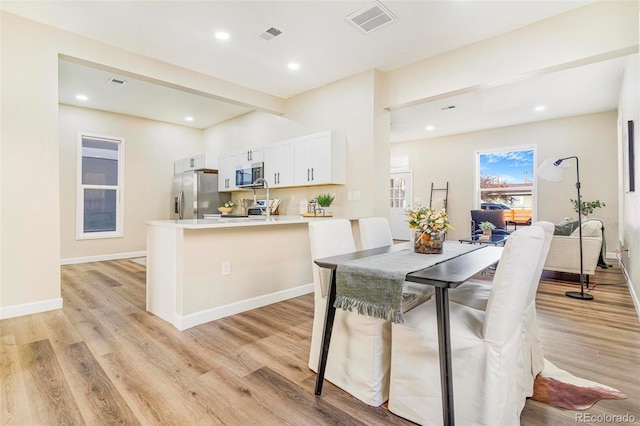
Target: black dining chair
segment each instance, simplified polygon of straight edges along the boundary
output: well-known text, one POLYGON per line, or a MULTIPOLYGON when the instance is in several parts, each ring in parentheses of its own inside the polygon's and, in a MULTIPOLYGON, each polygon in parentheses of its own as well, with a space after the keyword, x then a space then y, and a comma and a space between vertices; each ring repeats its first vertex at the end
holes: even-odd
POLYGON ((486 221, 491 222, 496 228, 492 230, 492 234, 501 235, 509 235, 510 233, 507 229, 507 225, 504 216, 504 210, 500 209, 494 210, 471 210, 471 235, 480 234, 484 232, 479 228, 479 224, 486 221))

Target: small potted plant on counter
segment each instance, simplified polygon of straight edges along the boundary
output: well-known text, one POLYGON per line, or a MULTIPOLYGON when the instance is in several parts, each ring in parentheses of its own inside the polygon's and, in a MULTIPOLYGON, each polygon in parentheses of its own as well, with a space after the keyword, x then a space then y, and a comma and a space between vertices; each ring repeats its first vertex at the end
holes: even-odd
POLYGON ((227 215, 230 214, 235 206, 235 203, 231 201, 227 201, 223 206, 218 208, 218 209, 223 215, 227 215))
POLYGON ((316 200, 318 205, 323 209, 325 214, 329 212, 329 208, 334 200, 336 198, 335 197, 328 193, 324 193, 326 194, 321 194, 317 196, 316 200))

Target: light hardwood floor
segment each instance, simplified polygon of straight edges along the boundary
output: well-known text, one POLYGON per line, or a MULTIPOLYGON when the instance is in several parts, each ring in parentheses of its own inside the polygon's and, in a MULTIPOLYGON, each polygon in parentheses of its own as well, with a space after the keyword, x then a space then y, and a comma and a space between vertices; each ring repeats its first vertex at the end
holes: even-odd
MULTIPOLYGON (((322 397, 313 396, 315 376, 307 366, 313 310, 312 294, 198 326, 182 332, 145 311, 145 267, 125 260, 62 266, 62 290, 64 309, 0 321, 1 411, 0 418, 2 425, 115 424, 211 425, 406 425, 411 423, 392 414, 386 409, 369 407, 325 381, 322 397)), ((640 325, 618 265, 608 270, 599 270, 592 283, 598 283, 594 291, 595 300, 588 302, 566 298, 564 292, 577 286, 558 280, 559 275, 546 276, 540 286, 537 299, 541 337, 547 359, 578 376, 610 385, 626 393, 629 399, 600 401, 588 412, 592 414, 629 414, 640 420, 640 325)), ((558 409, 528 400, 521 419, 523 425, 575 425, 576 412, 558 409)))

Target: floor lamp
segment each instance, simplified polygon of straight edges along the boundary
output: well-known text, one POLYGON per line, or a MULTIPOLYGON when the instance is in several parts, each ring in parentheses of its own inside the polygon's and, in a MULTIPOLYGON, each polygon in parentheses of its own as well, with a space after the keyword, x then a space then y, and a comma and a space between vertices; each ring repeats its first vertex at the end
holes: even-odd
POLYGON ((583 248, 582 231, 582 212, 579 169, 579 161, 577 155, 558 159, 546 159, 543 163, 536 171, 537 177, 544 180, 555 182, 561 182, 563 179, 568 166, 564 161, 571 159, 576 159, 576 167, 577 179, 576 181, 578 213, 579 245, 580 257, 580 292, 573 291, 569 291, 564 294, 569 297, 586 300, 593 300, 593 295, 584 292, 583 248))

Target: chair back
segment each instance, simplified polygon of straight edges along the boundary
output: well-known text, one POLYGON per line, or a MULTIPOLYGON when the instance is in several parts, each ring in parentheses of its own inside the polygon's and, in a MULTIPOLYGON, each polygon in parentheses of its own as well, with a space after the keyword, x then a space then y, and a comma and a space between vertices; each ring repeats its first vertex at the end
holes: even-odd
POLYGON ((494 210, 471 210, 471 220, 472 228, 471 233, 474 234, 479 229, 479 224, 486 221, 490 222, 498 229, 506 231, 506 223, 504 217, 504 210, 500 209, 494 210))
POLYGON ((530 290, 527 301, 527 307, 535 298, 542 273, 543 268, 550 248, 555 227, 553 223, 544 221, 540 221, 532 224, 531 226, 538 226, 542 228, 544 232, 544 241, 542 250, 534 277, 534 284, 530 290))
POLYGON ((545 240, 545 232, 541 226, 530 226, 516 231, 511 234, 505 245, 504 250, 496 270, 486 310, 485 321, 483 327, 483 335, 486 340, 497 342, 504 342, 521 324, 524 311, 528 305, 527 301, 530 297, 531 287, 536 286, 539 279, 535 279, 543 251, 545 240))
POLYGON ((346 219, 319 219, 308 224, 314 284, 314 289, 316 296, 320 295, 327 296, 330 280, 330 271, 325 268, 321 268, 316 265, 313 260, 352 252, 356 250, 350 221, 346 219))
POLYGON ((359 219, 359 226, 362 249, 369 249, 391 245, 393 244, 393 238, 391 232, 389 223, 387 219, 382 217, 371 217, 369 218, 363 218, 359 219))

